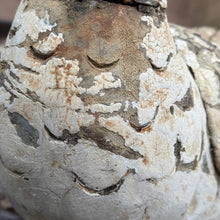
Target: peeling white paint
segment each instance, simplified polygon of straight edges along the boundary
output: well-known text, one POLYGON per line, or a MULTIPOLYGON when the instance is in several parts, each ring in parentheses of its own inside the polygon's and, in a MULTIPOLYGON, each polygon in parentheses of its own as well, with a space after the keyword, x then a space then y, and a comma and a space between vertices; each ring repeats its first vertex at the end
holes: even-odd
POLYGON ((34 10, 29 10, 25 12, 22 13, 22 12, 26 6, 26 5, 21 4, 16 14, 11 28, 13 30, 14 28, 15 32, 15 35, 10 39, 9 35, 6 41, 6 46, 9 46, 18 45, 24 42, 27 36, 29 36, 30 37, 32 41, 37 41, 39 34, 43 32, 50 31, 55 27, 58 25, 56 23, 52 24, 50 23, 48 11, 45 11, 45 15, 44 18, 40 19, 36 14, 34 10))
POLYGON ((130 102, 127 100, 126 99, 125 104, 124 111, 128 111, 128 110, 130 106, 130 102))
POLYGON ((169 62, 169 56, 175 56, 176 52, 175 46, 171 34, 170 34, 168 25, 167 20, 161 23, 160 27, 158 29, 154 24, 154 22, 152 17, 148 16, 142 16, 142 20, 147 22, 151 29, 150 33, 147 33, 143 40, 143 43, 139 46, 142 48, 146 50, 146 55, 149 59, 150 61, 156 68, 161 69, 165 68, 169 62))
MULTIPOLYGON (((191 67, 194 73, 197 84, 198 83, 202 96, 206 103, 208 103, 212 105, 215 105, 220 104, 220 89, 219 91, 220 85, 220 81, 218 80, 218 76, 215 72, 215 70, 212 70, 208 68, 201 67, 196 56, 193 52, 188 49, 187 42, 183 40, 179 39, 176 39, 175 42, 177 47, 179 51, 183 57, 187 65, 191 67)), ((216 55, 211 58, 213 59, 213 63, 217 61, 216 55)))
POLYGON ((160 6, 163 8, 167 8, 167 0, 160 0, 160 6))
POLYGON ((105 89, 120 88, 121 86, 121 80, 114 77, 111 72, 104 72, 94 77, 94 84, 96 84, 88 89, 87 88, 87 93, 90 94, 94 95, 98 94, 101 90, 105 89))
POLYGON ((39 52, 44 55, 50 54, 51 52, 55 51, 56 48, 63 42, 64 42, 63 34, 62 33, 58 33, 58 35, 57 35, 52 32, 53 33, 50 33, 48 37, 47 37, 42 40, 41 40, 33 45, 33 47, 35 50, 35 51, 39 52))
POLYGON ((122 105, 121 103, 112 103, 109 105, 99 104, 95 104, 88 106, 85 107, 87 111, 89 110, 93 113, 97 112, 104 113, 112 113, 116 111, 119 111, 121 109, 122 105))

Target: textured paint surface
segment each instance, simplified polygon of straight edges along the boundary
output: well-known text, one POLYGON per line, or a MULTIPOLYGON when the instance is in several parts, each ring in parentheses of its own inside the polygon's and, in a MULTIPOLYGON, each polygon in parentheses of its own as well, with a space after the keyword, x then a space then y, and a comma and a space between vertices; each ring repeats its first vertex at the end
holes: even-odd
MULTIPOLYGON (((107 1, 94 2, 54 1, 37 1, 30 0, 21 2, 4 49, 1 55, 0 100, 0 184, 19 213, 27 219, 66 220, 105 219, 109 220, 120 219, 142 220, 147 219, 216 219, 218 215, 218 187, 210 151, 210 142, 208 137, 206 115, 218 147, 217 123, 211 115, 219 115, 212 107, 218 105, 219 80, 206 61, 201 64, 202 57, 206 55, 216 64, 215 68, 219 68, 217 52, 211 58, 206 50, 202 50, 200 55, 190 50, 187 41, 177 36, 186 33, 172 28, 172 34, 176 37, 174 42, 165 16, 166 1, 151 1, 143 6, 152 13, 146 14, 129 5, 111 3, 107 1), (204 100, 206 107, 207 115, 203 104, 204 100), (53 7, 57 10, 47 10, 53 7)), ((190 44, 201 47, 208 43, 196 38, 190 44)))

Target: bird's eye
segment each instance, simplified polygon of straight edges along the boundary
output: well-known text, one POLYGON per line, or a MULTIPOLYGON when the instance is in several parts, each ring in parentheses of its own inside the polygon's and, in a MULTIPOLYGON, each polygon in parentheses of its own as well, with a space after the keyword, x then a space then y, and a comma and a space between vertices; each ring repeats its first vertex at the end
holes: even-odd
POLYGON ((119 59, 110 63, 100 63, 94 60, 90 57, 87 55, 88 60, 91 65, 99 69, 104 69, 112 67, 119 61, 119 59))

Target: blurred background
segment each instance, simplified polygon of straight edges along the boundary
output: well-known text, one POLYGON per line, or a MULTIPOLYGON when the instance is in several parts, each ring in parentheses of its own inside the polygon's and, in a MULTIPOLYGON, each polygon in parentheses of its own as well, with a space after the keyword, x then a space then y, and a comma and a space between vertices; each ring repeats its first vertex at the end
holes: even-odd
MULTIPOLYGON (((209 26, 220 30, 220 0, 209 0, 211 1, 205 0, 168 0, 168 10, 167 10, 169 22, 175 23, 183 26, 190 27, 209 26)), ((0 0, 0 52, 3 45, 6 37, 10 27, 12 21, 20 0, 0 0)), ((0 220, 22 220, 15 213, 8 200, 4 198, 3 194, 0 188, 0 220)))
POLYGON ((202 26, 211 26, 220 29, 220 0, 168 0, 168 18, 169 22, 175 23, 180 25, 189 27, 202 26))

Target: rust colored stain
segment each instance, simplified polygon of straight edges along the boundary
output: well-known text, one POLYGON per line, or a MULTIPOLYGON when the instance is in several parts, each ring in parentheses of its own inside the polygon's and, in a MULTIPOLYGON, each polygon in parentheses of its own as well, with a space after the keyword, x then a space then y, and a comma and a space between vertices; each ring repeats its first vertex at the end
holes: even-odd
POLYGON ((213 201, 213 197, 209 196, 207 197, 207 201, 212 202, 213 201))
POLYGON ((167 78, 166 77, 168 76, 168 72, 166 71, 154 70, 155 74, 161 77, 167 78))
POLYGON ((59 81, 60 81, 62 77, 59 71, 59 67, 57 66, 55 66, 55 71, 54 71, 50 73, 54 74, 56 84, 56 88, 59 88, 59 81))
POLYGON ((123 15, 127 14, 127 12, 123 6, 121 5, 119 5, 118 8, 118 16, 120 17, 121 16, 125 16, 123 15))
POLYGON ((114 126, 114 123, 110 121, 108 121, 107 120, 106 125, 112 127, 114 126))
POLYGON ((66 101, 69 105, 71 105, 71 101, 72 99, 71 98, 73 97, 69 96, 66 101))
POLYGON ((143 160, 141 161, 145 164, 143 165, 148 165, 149 163, 147 156, 145 155, 143 160))
POLYGON ((56 167, 55 166, 57 162, 55 161, 54 160, 51 164, 52 167, 56 167))
POLYGON ((25 110, 24 108, 24 113, 25 117, 29 120, 32 120, 32 116, 31 118, 29 115, 25 110))
POLYGON ((66 65, 68 66, 65 68, 65 69, 69 71, 71 69, 72 65, 70 63, 66 65))
POLYGON ((141 133, 150 132, 152 131, 152 124, 150 124, 150 125, 146 127, 141 130, 141 133))
POLYGON ((149 86, 148 84, 145 84, 145 89, 148 93, 150 91, 149 86))

